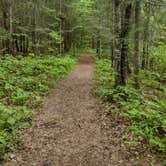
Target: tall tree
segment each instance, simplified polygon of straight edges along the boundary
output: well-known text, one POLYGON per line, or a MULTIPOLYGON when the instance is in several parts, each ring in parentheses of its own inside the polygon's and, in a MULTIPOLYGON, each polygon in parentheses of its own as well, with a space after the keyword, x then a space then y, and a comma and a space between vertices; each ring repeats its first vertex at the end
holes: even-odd
POLYGON ((148 0, 145 4, 144 10, 145 14, 144 24, 143 37, 143 48, 142 59, 142 63, 141 68, 144 69, 145 69, 148 64, 147 65, 148 61, 149 48, 148 44, 149 46, 149 40, 148 42, 149 38, 149 32, 150 16, 150 3, 148 0))
POLYGON ((115 31, 115 86, 117 86, 121 84, 120 68, 121 56, 121 42, 120 38, 121 32, 121 8, 120 4, 121 6, 121 1, 119 0, 114 0, 114 10, 115 18, 114 16, 115 20, 114 26, 115 28, 114 27, 115 31))
POLYGON ((139 79, 138 77, 140 68, 139 65, 140 65, 139 62, 140 64, 139 58, 140 60, 140 16, 141 8, 140 4, 141 6, 140 0, 136 0, 135 9, 135 60, 134 62, 135 68, 134 72, 135 76, 136 86, 139 86, 139 79))
POLYGON ((125 12, 124 20, 122 25, 121 40, 121 57, 120 62, 121 60, 120 68, 120 72, 121 80, 120 85, 126 85, 126 77, 128 69, 128 62, 129 46, 129 34, 131 27, 131 21, 132 7, 132 3, 130 2, 128 2, 126 7, 125 12))

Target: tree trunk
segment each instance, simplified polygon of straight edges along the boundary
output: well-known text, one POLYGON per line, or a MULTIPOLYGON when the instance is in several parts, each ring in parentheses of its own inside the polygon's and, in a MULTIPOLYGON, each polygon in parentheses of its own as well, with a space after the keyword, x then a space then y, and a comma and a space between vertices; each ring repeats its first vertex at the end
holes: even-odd
POLYGON ((64 52, 66 52, 70 51, 71 47, 71 40, 72 36, 71 38, 72 33, 67 30, 70 28, 70 24, 67 19, 63 19, 63 25, 62 23, 63 27, 64 34, 63 32, 64 46, 64 52))
POLYGON ((112 67, 114 67, 114 56, 115 58, 114 54, 115 55, 114 51, 115 53, 114 48, 114 42, 113 40, 110 47, 111 51, 111 55, 112 67))
MULTIPOLYGON (((9 31, 8 20, 8 13, 5 11, 3 11, 3 26, 6 31, 9 31)), ((7 53, 5 52, 9 53, 9 40, 7 39, 3 39, 3 43, 4 53, 7 53)))
POLYGON ((97 45, 96 52, 99 57, 101 53, 101 39, 99 37, 97 40, 97 45))
POLYGON ((120 5, 121 1, 119 0, 114 0, 114 10, 115 18, 114 16, 115 22, 114 21, 115 39, 115 64, 114 69, 115 67, 115 86, 117 86, 121 84, 120 69, 121 53, 121 43, 120 39, 121 27, 121 10, 120 5))
POLYGON ((140 0, 138 0, 136 1, 135 10, 135 60, 134 64, 135 62, 135 67, 134 71, 135 77, 136 86, 139 87, 139 77, 138 79, 139 75, 139 70, 140 66, 139 68, 140 51, 139 47, 140 45, 140 29, 139 31, 140 25, 140 10, 141 12, 140 0))
POLYGON ((141 68, 143 69, 147 68, 148 64, 148 56, 149 52, 148 49, 149 45, 148 47, 149 43, 149 31, 150 15, 150 4, 151 3, 147 2, 145 8, 145 16, 146 14, 144 29, 143 45, 143 49, 142 60, 142 64, 141 68))
POLYGON ((10 24, 9 30, 10 34, 9 45, 9 53, 12 54, 13 52, 13 43, 12 39, 13 29, 13 22, 12 24, 13 20, 12 16, 13 18, 12 14, 13 16, 13 11, 12 6, 13 8, 13 4, 12 0, 11 1, 9 11, 9 26, 10 24))
POLYGON ((112 7, 113 12, 112 13, 112 23, 110 27, 113 27, 111 28, 110 29, 111 34, 112 32, 112 37, 110 49, 111 49, 111 55, 112 67, 114 67, 115 51, 115 46, 114 33, 115 32, 114 25, 114 19, 115 21, 114 14, 115 16, 114 11, 114 7, 112 7))
POLYGON ((121 71, 120 75, 121 77, 120 81, 121 80, 120 84, 122 85, 126 85, 126 78, 129 66, 128 63, 129 63, 128 60, 128 52, 129 48, 128 44, 129 44, 128 40, 128 36, 131 28, 131 21, 130 21, 131 19, 132 7, 131 3, 129 3, 126 8, 125 13, 124 21, 123 24, 121 36, 122 41, 121 56, 121 64, 120 69, 121 67, 120 73, 121 71))

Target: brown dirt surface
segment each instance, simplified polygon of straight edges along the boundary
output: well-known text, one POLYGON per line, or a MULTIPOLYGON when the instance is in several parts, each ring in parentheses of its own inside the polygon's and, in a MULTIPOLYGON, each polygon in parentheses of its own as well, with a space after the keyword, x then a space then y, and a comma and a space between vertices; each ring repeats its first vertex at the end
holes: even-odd
POLYGON ((79 60, 79 63, 82 64, 91 64, 95 62, 94 56, 90 54, 84 54, 86 55, 81 56, 79 60))
POLYGON ((34 125, 22 133, 23 140, 22 143, 15 151, 8 154, 9 160, 4 163, 4 166, 148 166, 152 165, 152 158, 148 151, 144 147, 142 151, 137 148, 134 149, 128 148, 124 145, 125 135, 128 123, 124 119, 114 115, 103 112, 103 105, 96 99, 94 91, 96 86, 95 77, 95 69, 94 64, 88 62, 86 65, 84 58, 94 59, 92 56, 86 55, 80 62, 74 70, 62 81, 58 85, 43 102, 43 105, 39 112, 34 117, 34 125))

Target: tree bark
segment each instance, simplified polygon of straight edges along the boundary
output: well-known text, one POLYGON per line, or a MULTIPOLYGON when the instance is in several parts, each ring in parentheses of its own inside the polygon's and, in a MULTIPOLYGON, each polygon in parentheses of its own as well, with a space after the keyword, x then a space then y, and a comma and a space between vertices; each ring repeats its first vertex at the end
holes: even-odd
POLYGON ((140 10, 141 12, 140 0, 137 0, 135 6, 135 63, 134 61, 135 65, 134 73, 135 75, 135 82, 137 87, 139 87, 139 71, 140 65, 139 67, 140 52, 140 29, 139 31, 140 25, 140 10))
POLYGON ((120 73, 121 71, 120 76, 121 76, 120 80, 120 82, 121 80, 120 85, 126 85, 126 78, 129 66, 128 65, 129 61, 128 63, 128 54, 129 46, 128 37, 131 27, 131 19, 132 7, 131 3, 129 3, 126 8, 125 10, 125 14, 122 30, 121 37, 122 41, 121 56, 121 64, 120 69, 121 67, 120 73))
POLYGON ((9 26, 10 24, 9 29, 10 34, 9 45, 9 53, 12 54, 13 52, 13 43, 12 39, 13 29, 13 15, 12 17, 13 13, 13 1, 11 0, 10 6, 9 9, 9 26))
POLYGON ((101 53, 101 39, 99 37, 97 40, 97 45, 96 52, 99 57, 101 53))
POLYGON ((115 71, 115 86, 117 86, 121 84, 120 69, 121 53, 121 43, 120 39, 121 29, 121 10, 120 6, 121 2, 120 0, 114 0, 114 10, 115 18, 114 16, 115 21, 114 23, 114 27, 115 33, 114 31, 115 37, 115 67, 114 65, 115 71))
POLYGON ((144 69, 148 67, 148 58, 149 50, 148 52, 149 42, 149 31, 150 15, 150 4, 148 1, 145 6, 145 16, 146 14, 144 29, 143 45, 143 49, 142 60, 142 64, 141 68, 144 69))
MULTIPOLYGON (((3 12, 3 25, 4 29, 8 32, 9 31, 8 18, 8 11, 7 13, 4 9, 3 12)), ((9 53, 9 40, 7 39, 3 39, 3 40, 2 44, 3 42, 4 53, 7 53, 5 52, 9 53)))
POLYGON ((110 27, 112 26, 112 28, 110 28, 110 32, 112 33, 112 37, 110 49, 111 49, 111 55, 112 67, 114 67, 115 59, 115 40, 114 36, 115 28, 114 30, 115 25, 114 27, 115 17, 114 19, 115 16, 114 11, 114 7, 112 7, 113 12, 112 13, 112 23, 110 27))

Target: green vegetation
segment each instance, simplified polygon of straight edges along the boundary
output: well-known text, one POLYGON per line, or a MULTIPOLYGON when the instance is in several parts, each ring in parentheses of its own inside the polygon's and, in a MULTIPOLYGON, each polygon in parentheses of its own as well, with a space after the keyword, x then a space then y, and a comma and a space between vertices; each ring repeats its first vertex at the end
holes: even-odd
POLYGON ((149 146, 157 151, 164 153, 166 153, 166 94, 166 85, 164 84, 165 80, 160 75, 160 73, 154 72, 149 72, 145 70, 142 70, 139 79, 142 80, 142 85, 140 89, 135 89, 132 84, 132 79, 129 80, 128 86, 124 87, 120 87, 114 88, 114 77, 113 70, 111 66, 111 60, 97 60, 96 65, 96 73, 99 86, 99 94, 103 100, 110 103, 109 111, 115 112, 119 112, 121 114, 127 116, 131 123, 130 129, 133 134, 141 136, 148 142, 149 146))
POLYGON ((80 55, 84 52, 92 53, 96 52, 96 56, 101 59, 97 61, 97 77, 100 87, 100 95, 104 101, 110 102, 110 111, 119 112, 127 117, 131 122, 130 130, 136 135, 142 136, 152 148, 163 153, 166 153, 166 58, 166 17, 164 17, 166 12, 166 5, 165 0, 51 0, 47 1, 39 0, 0 0, 0 103, 0 157, 10 147, 16 139, 16 133, 17 129, 27 127, 30 118, 34 108, 41 102, 41 98, 49 89, 53 84, 53 80, 57 80, 61 78, 70 71, 75 62, 71 57, 57 58, 69 52, 76 57, 80 55), (46 57, 43 55, 53 55, 57 57, 50 56, 46 57))
POLYGON ((17 140, 17 130, 21 128, 25 128, 29 126, 30 118, 32 114, 34 109, 40 104, 42 96, 48 92, 49 88, 53 86, 55 82, 60 79, 70 71, 73 67, 76 62, 74 59, 69 56, 66 56, 61 58, 57 58, 52 56, 38 57, 20 57, 15 58, 11 56, 7 56, 5 57, 1 57, 0 62, 0 122, 0 160, 7 149, 12 148, 13 143, 17 140))

